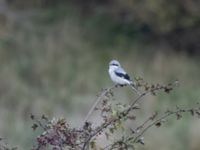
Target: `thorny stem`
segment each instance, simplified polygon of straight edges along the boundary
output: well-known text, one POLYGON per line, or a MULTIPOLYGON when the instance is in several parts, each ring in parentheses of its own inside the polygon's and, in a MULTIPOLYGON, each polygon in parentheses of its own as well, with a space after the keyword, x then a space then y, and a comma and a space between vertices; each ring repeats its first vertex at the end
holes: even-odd
POLYGON ((116 85, 113 85, 113 86, 107 89, 103 92, 102 92, 100 96, 98 96, 98 98, 92 106, 88 113, 87 114, 82 124, 81 123, 82 127, 87 120, 88 122, 88 120, 95 108, 101 101, 103 96, 104 96, 110 91, 115 88, 116 88, 116 85))
MULTIPOLYGON (((103 92, 102 92, 100 96, 98 96, 98 98, 92 106, 88 113, 87 114, 82 124, 80 125, 84 125, 84 123, 88 120, 95 108, 101 101, 103 96, 104 96, 113 89, 117 87, 117 84, 113 85, 112 87, 108 88, 103 92)), ((141 94, 137 94, 140 96, 130 105, 132 106, 137 103, 137 102, 139 99, 147 94, 146 92, 145 92, 141 94)))
POLYGON ((141 133, 134 138, 133 142, 136 143, 141 136, 150 128, 160 122, 166 118, 170 116, 178 113, 182 113, 191 112, 192 109, 180 109, 175 111, 171 111, 165 112, 168 114, 166 114, 163 116, 162 116, 153 122, 143 129, 143 131, 141 131, 141 133))
POLYGON ((110 125, 112 125, 112 123, 114 123, 122 118, 121 116, 125 117, 126 116, 128 115, 130 111, 134 108, 135 102, 136 104, 138 100, 139 101, 143 96, 145 96, 147 93, 148 92, 144 93, 137 97, 134 102, 130 105, 130 107, 120 113, 119 114, 119 115, 112 119, 108 122, 106 122, 100 127, 96 129, 98 130, 95 130, 95 132, 89 136, 85 143, 84 142, 83 149, 81 150, 85 150, 87 146, 88 145, 90 140, 96 135, 101 132, 105 129, 110 125))
MULTIPOLYGON (((66 137, 69 141, 59 144, 60 149, 65 147, 61 144, 66 144, 71 149, 88 150, 94 146, 95 146, 92 140, 96 138, 99 135, 106 131, 109 127, 116 127, 115 124, 119 122, 129 120, 133 116, 129 116, 134 110, 138 109, 137 103, 142 100, 143 97, 151 94, 155 95, 157 91, 164 90, 168 94, 173 88, 172 86, 177 83, 174 82, 173 84, 168 84, 168 86, 156 84, 158 85, 146 86, 144 86, 145 88, 144 92, 140 95, 135 98, 128 106, 126 105, 123 106, 124 110, 117 110, 117 113, 110 115, 111 111, 110 106, 107 112, 110 112, 105 117, 103 123, 96 127, 97 128, 92 128, 92 124, 87 121, 91 115, 97 105, 103 100, 108 100, 112 95, 113 89, 117 87, 116 85, 106 89, 99 95, 96 101, 92 106, 85 119, 84 118, 84 123, 80 130, 74 132, 68 131, 64 133, 66 137)), ((171 111, 167 111, 158 118, 156 113, 151 116, 135 129, 141 129, 137 132, 131 129, 132 133, 127 136, 119 138, 117 141, 111 143, 102 149, 104 150, 108 149, 110 150, 118 148, 121 149, 127 149, 131 148, 134 149, 135 144, 138 143, 144 144, 143 140, 141 137, 148 129, 154 126, 154 125, 158 127, 162 124, 164 119, 172 115, 177 115, 177 119, 181 118, 183 113, 187 112, 191 112, 192 115, 197 114, 200 118, 200 108, 196 109, 179 109, 178 106, 175 110, 171 111)), ((57 124, 59 128, 64 126, 64 128, 61 132, 65 131, 69 127, 65 127, 65 122, 62 121, 57 124)), ((42 139, 43 133, 39 140, 39 145, 37 149, 42 149, 44 148, 40 146, 46 146, 42 143, 43 137, 42 139)), ((54 143, 49 143, 52 141, 47 141, 47 144, 54 145, 54 143)), ((51 139, 52 134, 47 134, 46 137, 50 136, 51 139)), ((41 126, 45 131, 45 126, 41 126)), ((110 130, 110 134, 114 132, 110 130)), ((41 122, 38 122, 39 126, 41 122)), ((100 111, 104 111, 103 109, 100 111)), ((105 107, 106 108, 107 104, 105 107)), ((53 131, 56 132, 58 131, 53 131)), ((62 141, 62 136, 61 139, 62 141)))
MULTIPOLYGON (((91 134, 90 135, 86 141, 85 142, 83 146, 82 150, 85 150, 87 147, 91 139, 99 133, 101 132, 109 126, 116 122, 116 121, 120 120, 128 115, 131 110, 134 109, 136 103, 143 97, 153 92, 155 92, 166 88, 164 87, 159 87, 152 90, 153 91, 148 91, 144 92, 135 99, 130 105, 130 107, 119 113, 119 115, 114 118, 113 118, 108 122, 103 123, 100 127, 93 131, 95 132, 91 134)), ((89 112, 84 122, 87 121, 87 120, 93 111, 96 106, 100 101, 103 98, 100 98, 110 91, 110 89, 112 89, 116 87, 117 86, 114 86, 108 89, 100 95, 98 99, 97 100, 97 101, 93 106, 91 110, 89 112)), ((151 127, 150 125, 149 129, 151 127)), ((139 135, 138 137, 140 137, 139 135)))
MULTIPOLYGON (((133 140, 132 144, 133 143, 137 143, 139 139, 140 137, 141 139, 142 134, 143 136, 145 132, 150 128, 156 125, 157 123, 162 122, 162 120, 166 119, 164 118, 168 118, 168 117, 178 113, 185 113, 193 111, 191 110, 196 110, 192 108, 188 109, 179 109, 175 111, 169 111, 165 112, 168 113, 162 116, 156 120, 154 121, 143 129, 143 131, 135 137, 133 136, 131 136, 125 140, 122 139, 118 140, 115 142, 109 145, 108 145, 102 149, 104 150, 109 149, 107 150, 112 150, 114 146, 118 144, 119 142, 123 142, 126 143, 133 140), (112 148, 109 148, 110 147, 112 148)), ((147 122, 146 120, 145 122, 147 122)))

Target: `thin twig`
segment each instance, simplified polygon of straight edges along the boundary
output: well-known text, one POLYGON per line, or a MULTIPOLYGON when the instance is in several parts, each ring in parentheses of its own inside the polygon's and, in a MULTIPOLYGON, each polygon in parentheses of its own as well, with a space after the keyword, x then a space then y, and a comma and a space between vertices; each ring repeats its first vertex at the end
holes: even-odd
POLYGON ((93 131, 95 131, 95 132, 89 136, 85 143, 84 142, 83 149, 81 150, 85 150, 85 149, 89 143, 90 140, 99 133, 101 132, 109 126, 116 122, 117 121, 121 119, 122 119, 122 115, 124 117, 128 115, 130 111, 134 108, 134 104, 138 101, 144 96, 148 93, 144 93, 142 94, 136 98, 136 100, 131 104, 133 105, 129 105, 131 106, 120 113, 119 114, 119 115, 114 118, 113 118, 109 121, 102 124, 101 127, 100 127, 93 131))
MULTIPOLYGON (((185 113, 190 112, 191 114, 191 110, 196 110, 191 108, 189 109, 179 109, 175 111, 168 111, 167 114, 166 114, 162 116, 156 120, 154 121, 143 129, 143 131, 135 137, 134 136, 130 136, 124 140, 123 138, 118 140, 115 142, 111 144, 110 144, 103 148, 103 150, 108 150, 106 149, 112 150, 112 147, 113 147, 117 144, 122 141, 125 143, 126 143, 133 140, 132 144, 133 143, 137 143, 140 137, 149 129, 154 126, 158 123, 172 115, 174 115, 178 113, 185 113), (111 148, 109 148, 110 146, 111 148)), ((199 108, 198 106, 197 110, 199 108)), ((146 120, 145 122, 147 122, 146 120)))
POLYGON ((99 97, 98 95, 98 98, 92 106, 88 113, 87 114, 84 120, 83 119, 83 123, 80 125, 84 126, 85 122, 88 121, 89 118, 96 107, 101 101, 103 96, 104 96, 113 89, 116 88, 116 85, 111 86, 113 87, 107 88, 104 92, 103 91, 99 97))
POLYGON ((146 127, 145 127, 141 133, 134 138, 133 143, 136 143, 141 136, 150 128, 160 122, 166 118, 170 116, 178 113, 182 113, 191 112, 192 109, 191 108, 189 109, 181 109, 174 111, 168 111, 167 114, 166 114, 163 116, 162 116, 156 120, 154 121, 146 127))
MULTIPOLYGON (((149 91, 146 91, 144 92, 135 99, 130 105, 130 107, 129 107, 123 111, 119 113, 116 117, 112 118, 110 121, 106 122, 104 122, 101 126, 94 130, 95 131, 91 134, 89 136, 85 142, 83 146, 82 150, 85 150, 89 143, 92 138, 97 135, 105 129, 107 129, 107 127, 111 125, 117 121, 120 120, 128 115, 130 111, 134 109, 136 103, 143 97, 151 93, 156 93, 154 92, 159 91, 165 89, 165 87, 161 86, 162 87, 158 87, 153 89, 149 91)), ((84 122, 87 121, 87 120, 93 111, 96 106, 100 101, 102 96, 104 96, 108 91, 109 93, 109 89, 107 89, 106 91, 101 94, 97 100, 97 102, 93 106, 89 112, 84 122)), ((114 86, 110 88, 111 89, 117 86, 114 86)))

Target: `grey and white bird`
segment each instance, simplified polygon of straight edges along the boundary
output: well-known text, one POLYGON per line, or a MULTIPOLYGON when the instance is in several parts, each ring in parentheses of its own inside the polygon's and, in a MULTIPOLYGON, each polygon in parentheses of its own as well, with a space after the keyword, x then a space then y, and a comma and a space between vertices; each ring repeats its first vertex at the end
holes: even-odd
POLYGON ((108 70, 111 80, 117 85, 123 86, 126 85, 130 85, 133 90, 139 95, 141 95, 141 94, 137 88, 137 87, 134 81, 131 80, 129 76, 126 72, 121 66, 119 62, 116 60, 111 60, 109 64, 109 70, 108 70))

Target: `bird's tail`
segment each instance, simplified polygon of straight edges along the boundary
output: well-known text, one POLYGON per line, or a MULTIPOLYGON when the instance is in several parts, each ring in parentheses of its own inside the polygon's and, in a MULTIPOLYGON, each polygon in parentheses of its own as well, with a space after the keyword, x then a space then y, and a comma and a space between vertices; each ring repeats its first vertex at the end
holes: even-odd
POLYGON ((137 85, 133 82, 131 82, 130 85, 133 90, 139 95, 141 95, 141 93, 138 89, 137 85))

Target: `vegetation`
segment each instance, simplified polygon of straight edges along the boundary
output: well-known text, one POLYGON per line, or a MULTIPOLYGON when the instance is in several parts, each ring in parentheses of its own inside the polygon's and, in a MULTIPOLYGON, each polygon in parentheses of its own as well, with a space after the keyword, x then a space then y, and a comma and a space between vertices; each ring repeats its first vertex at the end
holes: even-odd
POLYGON ((181 119, 184 113, 189 113, 193 116, 200 117, 200 108, 198 105, 196 108, 182 109, 177 106, 175 110, 168 110, 162 115, 155 112, 151 115, 145 120, 141 123, 139 123, 137 117, 134 112, 141 109, 138 104, 143 98, 149 94, 156 95, 157 91, 163 90, 164 92, 168 93, 177 85, 177 81, 166 85, 155 84, 157 85, 150 85, 146 82, 139 78, 138 87, 144 88, 144 92, 129 104, 125 104, 121 102, 115 103, 112 101, 113 97, 113 90, 118 87, 116 85, 107 89, 101 93, 98 99, 95 101, 99 102, 94 104, 95 108, 91 110, 99 111, 99 115, 101 119, 100 123, 96 126, 92 123, 87 120, 78 128, 71 128, 65 119, 49 120, 46 116, 42 115, 41 120, 36 120, 34 115, 31 115, 31 117, 35 122, 32 127, 35 131, 39 125, 44 131, 41 135, 37 137, 37 143, 32 150, 42 150, 48 147, 54 150, 61 150, 66 148, 72 150, 90 150, 88 149, 97 150, 119 150, 123 149, 128 150, 130 149, 135 150, 136 144, 145 144, 143 134, 149 129, 154 126, 159 127, 165 123, 170 116, 174 115, 177 117, 177 121, 181 119), (135 123, 136 127, 129 126, 131 123, 135 123), (101 144, 97 143, 101 140, 101 144))
MULTIPOLYGON (((95 93, 103 87, 109 87, 112 83, 109 78, 107 72, 107 63, 114 58, 120 61, 132 77, 136 77, 141 76, 152 83, 158 82, 165 83, 178 79, 180 82, 180 87, 168 95, 160 93, 155 97, 150 96, 140 103, 143 110, 137 110, 138 118, 143 119, 156 111, 160 112, 176 106, 184 107, 191 107, 198 101, 199 95, 200 74, 199 69, 199 16, 199 2, 190 0, 180 1, 170 1, 166 2, 153 0, 149 1, 130 1, 126 0, 122 1, 102 1, 93 0, 92 2, 88 0, 83 1, 77 0, 72 1, 56 0, 29 0, 28 3, 24 0, 12 1, 14 0, 2 0, 0 6, 0 92, 0 133, 1 137, 5 137, 10 144, 18 147, 18 149, 31 149, 34 140, 42 131, 37 129, 34 133, 30 129, 32 125, 30 118, 31 113, 37 116, 44 114, 50 119, 54 117, 59 119, 62 115, 69 123, 73 127, 79 126, 80 120, 84 117, 94 101, 95 93)), ((154 128, 145 134, 145 146, 136 145, 138 149, 154 149, 164 150, 168 149, 185 150, 195 150, 199 149, 199 121, 191 118, 187 116, 175 123, 173 119, 168 122, 162 129, 158 128, 159 132, 155 132, 154 128), (152 138, 152 133, 155 138, 152 138)), ((114 97, 118 100, 122 99, 126 103, 130 103, 133 96, 129 87, 117 90, 114 97)), ((96 122, 95 115, 90 120, 96 122)))

